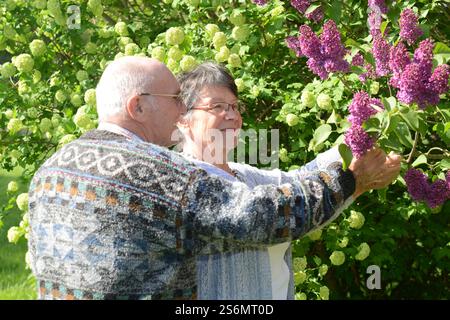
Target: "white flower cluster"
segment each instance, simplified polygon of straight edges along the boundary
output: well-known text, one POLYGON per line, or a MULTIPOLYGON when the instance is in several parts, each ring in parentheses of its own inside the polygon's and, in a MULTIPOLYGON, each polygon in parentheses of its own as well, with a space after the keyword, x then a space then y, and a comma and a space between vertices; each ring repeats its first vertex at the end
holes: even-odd
POLYGON ((330 260, 332 264, 337 266, 342 265, 345 261, 345 254, 341 251, 333 251, 333 252, 330 256, 330 260))
POLYGON ((366 259, 370 254, 370 247, 365 241, 358 246, 358 252, 355 256, 355 259, 361 261, 366 259))
POLYGON ((176 45, 180 44, 184 41, 185 35, 183 30, 179 27, 170 27, 166 32, 165 36, 166 44, 169 45, 176 45))
POLYGON ((21 72, 26 73, 31 71, 32 70, 34 65, 34 61, 30 54, 21 54, 16 57, 13 57, 12 61, 14 65, 20 73, 21 72))
POLYGON ((349 223, 351 228, 358 229, 359 229, 364 225, 365 219, 363 214, 359 212, 352 210, 349 218, 348 219, 349 223))
POLYGON ((5 62, 1 67, 1 73, 2 77, 7 78, 9 78, 15 75, 17 71, 17 68, 12 63, 8 62, 5 62))
POLYGON ((39 39, 34 39, 29 45, 30 50, 33 56, 35 56, 35 57, 44 55, 46 51, 46 45, 44 41, 39 39))

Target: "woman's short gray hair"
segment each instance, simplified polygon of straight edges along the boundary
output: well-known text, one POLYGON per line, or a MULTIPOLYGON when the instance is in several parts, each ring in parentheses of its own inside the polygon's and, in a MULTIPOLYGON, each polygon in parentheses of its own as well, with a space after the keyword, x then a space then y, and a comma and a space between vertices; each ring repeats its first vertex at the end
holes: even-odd
POLYGON ((223 66, 213 62, 206 62, 199 65, 191 71, 180 75, 178 78, 180 85, 180 97, 186 107, 188 112, 194 107, 200 92, 205 86, 223 86, 229 89, 236 97, 238 96, 237 87, 232 76, 227 69, 223 66))

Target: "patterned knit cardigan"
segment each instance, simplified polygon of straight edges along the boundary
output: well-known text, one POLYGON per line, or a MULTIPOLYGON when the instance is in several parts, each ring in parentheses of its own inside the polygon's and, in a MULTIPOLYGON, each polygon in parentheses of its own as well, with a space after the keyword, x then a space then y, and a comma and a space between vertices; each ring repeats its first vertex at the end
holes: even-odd
POLYGON ((196 260, 199 254, 224 252, 282 242, 297 238, 334 218, 335 210, 354 192, 355 182, 351 171, 343 172, 339 163, 325 171, 312 174, 297 184, 278 187, 272 185, 260 186, 252 190, 240 182, 232 183, 209 175, 174 152, 148 143, 132 141, 123 136, 106 131, 94 130, 60 149, 37 171, 30 185, 29 196, 30 229, 29 244, 32 271, 39 281, 39 299, 197 299, 196 260))

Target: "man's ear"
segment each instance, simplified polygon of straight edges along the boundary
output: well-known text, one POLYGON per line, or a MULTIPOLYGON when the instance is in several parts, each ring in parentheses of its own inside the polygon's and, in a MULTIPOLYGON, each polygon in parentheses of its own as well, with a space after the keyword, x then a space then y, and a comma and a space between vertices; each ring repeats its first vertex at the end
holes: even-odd
POLYGON ((139 103, 139 96, 135 95, 134 95, 128 99, 126 105, 126 109, 128 114, 132 119, 140 122, 140 120, 142 117, 143 110, 139 103))

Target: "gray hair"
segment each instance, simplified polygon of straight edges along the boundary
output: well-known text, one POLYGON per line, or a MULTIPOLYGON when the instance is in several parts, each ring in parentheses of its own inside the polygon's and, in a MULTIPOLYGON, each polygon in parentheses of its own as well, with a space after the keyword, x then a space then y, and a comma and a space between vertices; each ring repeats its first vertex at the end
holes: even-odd
POLYGON ((105 121, 108 117, 120 114, 125 111, 126 102, 133 94, 142 93, 149 87, 154 78, 144 66, 148 62, 148 58, 140 57, 123 57, 111 62, 106 68, 96 88, 96 93, 97 111, 100 121, 105 121))
POLYGON ((205 86, 223 86, 229 89, 237 98, 238 94, 237 87, 232 76, 227 69, 223 66, 213 62, 206 62, 199 65, 191 71, 180 75, 178 78, 180 85, 180 97, 186 107, 188 112, 194 107, 200 92, 205 86))

